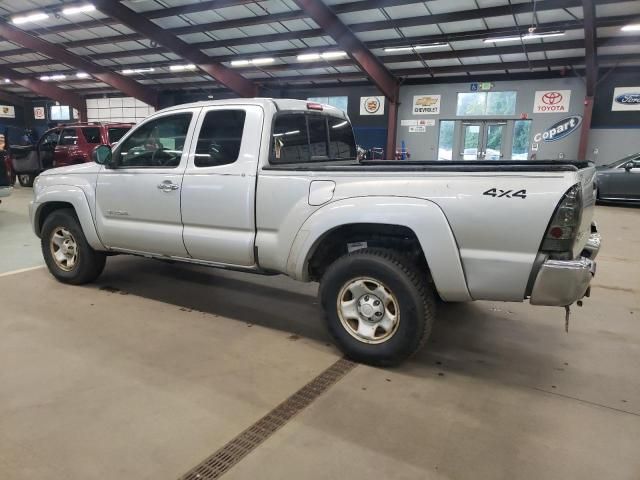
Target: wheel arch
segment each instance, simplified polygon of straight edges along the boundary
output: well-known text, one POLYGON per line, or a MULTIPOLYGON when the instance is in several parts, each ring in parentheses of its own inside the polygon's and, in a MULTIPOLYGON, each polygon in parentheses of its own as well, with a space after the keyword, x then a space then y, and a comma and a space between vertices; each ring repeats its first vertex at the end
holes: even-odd
POLYGON ((308 218, 299 230, 291 247, 287 263, 287 273, 295 278, 305 281, 317 279, 319 262, 316 255, 324 249, 334 253, 325 259, 332 261, 335 251, 336 239, 343 240, 340 254, 346 253, 346 242, 373 239, 373 246, 380 246, 380 236, 402 247, 418 246, 420 256, 414 256, 419 263, 421 256, 424 260, 425 274, 430 274, 439 295, 446 301, 465 301, 473 299, 469 295, 456 241, 446 218, 439 206, 428 200, 405 197, 357 197, 337 201, 324 206, 308 218))
POLYGON ((77 217, 89 245, 96 250, 106 250, 98 236, 93 217, 90 210, 88 201, 83 191, 79 187, 65 186, 61 186, 54 189, 47 189, 38 193, 32 218, 33 227, 35 234, 40 237, 43 225, 47 217, 56 211, 63 209, 72 209, 77 217))

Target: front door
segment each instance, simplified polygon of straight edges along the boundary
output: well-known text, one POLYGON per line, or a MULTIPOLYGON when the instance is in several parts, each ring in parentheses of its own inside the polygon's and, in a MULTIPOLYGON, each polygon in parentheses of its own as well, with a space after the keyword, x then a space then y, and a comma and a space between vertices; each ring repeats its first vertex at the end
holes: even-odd
POLYGON ((457 160, 500 160, 504 158, 505 150, 506 122, 490 121, 471 121, 469 122, 462 122, 461 137, 459 144, 462 147, 457 160))
POLYGON ((614 198, 636 200, 640 199, 640 159, 634 159, 636 160, 631 160, 618 168, 613 172, 609 174, 608 183, 609 195, 614 198), (624 166, 629 163, 633 163, 633 168, 627 169, 624 166))
POLYGON ((189 159, 182 186, 182 218, 184 226, 184 244, 191 257, 199 260, 247 267, 255 265, 254 247, 255 235, 255 201, 256 177, 263 125, 263 110, 257 106, 226 105, 202 109, 196 130, 196 139, 191 147, 194 153, 189 159))
POLYGON ((114 149, 111 162, 99 172, 96 193, 96 215, 98 232, 103 243, 110 248, 168 256, 188 257, 182 238, 182 224, 180 206, 180 192, 194 127, 199 109, 186 109, 153 118, 141 124, 114 149))

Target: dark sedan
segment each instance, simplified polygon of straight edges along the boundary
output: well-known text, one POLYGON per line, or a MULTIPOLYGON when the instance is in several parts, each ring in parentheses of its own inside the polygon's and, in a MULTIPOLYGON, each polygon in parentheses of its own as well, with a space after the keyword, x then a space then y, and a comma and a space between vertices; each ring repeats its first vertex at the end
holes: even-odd
POLYGON ((636 153, 619 160, 608 165, 597 167, 597 196, 598 200, 609 201, 640 202, 640 153, 636 153))

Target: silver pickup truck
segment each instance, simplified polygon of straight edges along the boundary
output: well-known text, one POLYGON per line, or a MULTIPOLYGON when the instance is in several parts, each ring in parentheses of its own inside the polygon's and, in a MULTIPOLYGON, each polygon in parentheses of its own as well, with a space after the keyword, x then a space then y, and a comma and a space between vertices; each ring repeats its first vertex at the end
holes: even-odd
POLYGON ((428 338, 435 316, 436 298, 449 303, 482 300, 522 302, 527 299, 534 305, 568 306, 588 294, 600 241, 593 221, 595 168, 581 162, 436 162, 392 161, 358 162, 352 127, 342 110, 298 100, 241 99, 195 103, 161 110, 135 127, 112 149, 103 145, 94 150, 94 163, 48 170, 36 178, 31 214, 34 231, 40 237, 45 261, 52 274, 63 283, 82 284, 98 278, 109 254, 131 254, 263 274, 284 274, 303 282, 319 281, 321 300, 331 334, 345 353, 358 361, 386 365, 400 362, 416 351, 428 338))

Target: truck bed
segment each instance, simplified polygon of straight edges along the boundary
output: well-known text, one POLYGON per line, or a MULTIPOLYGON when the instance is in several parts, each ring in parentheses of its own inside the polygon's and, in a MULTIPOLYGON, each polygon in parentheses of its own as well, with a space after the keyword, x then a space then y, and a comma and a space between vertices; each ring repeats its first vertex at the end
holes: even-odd
POLYGON ((506 161, 436 161, 402 160, 368 160, 360 162, 355 161, 323 161, 303 163, 294 163, 266 166, 263 170, 310 171, 369 171, 392 172, 414 172, 418 171, 453 172, 557 172, 577 171, 593 164, 587 161, 570 160, 556 161, 551 160, 521 161, 510 160, 506 161))

